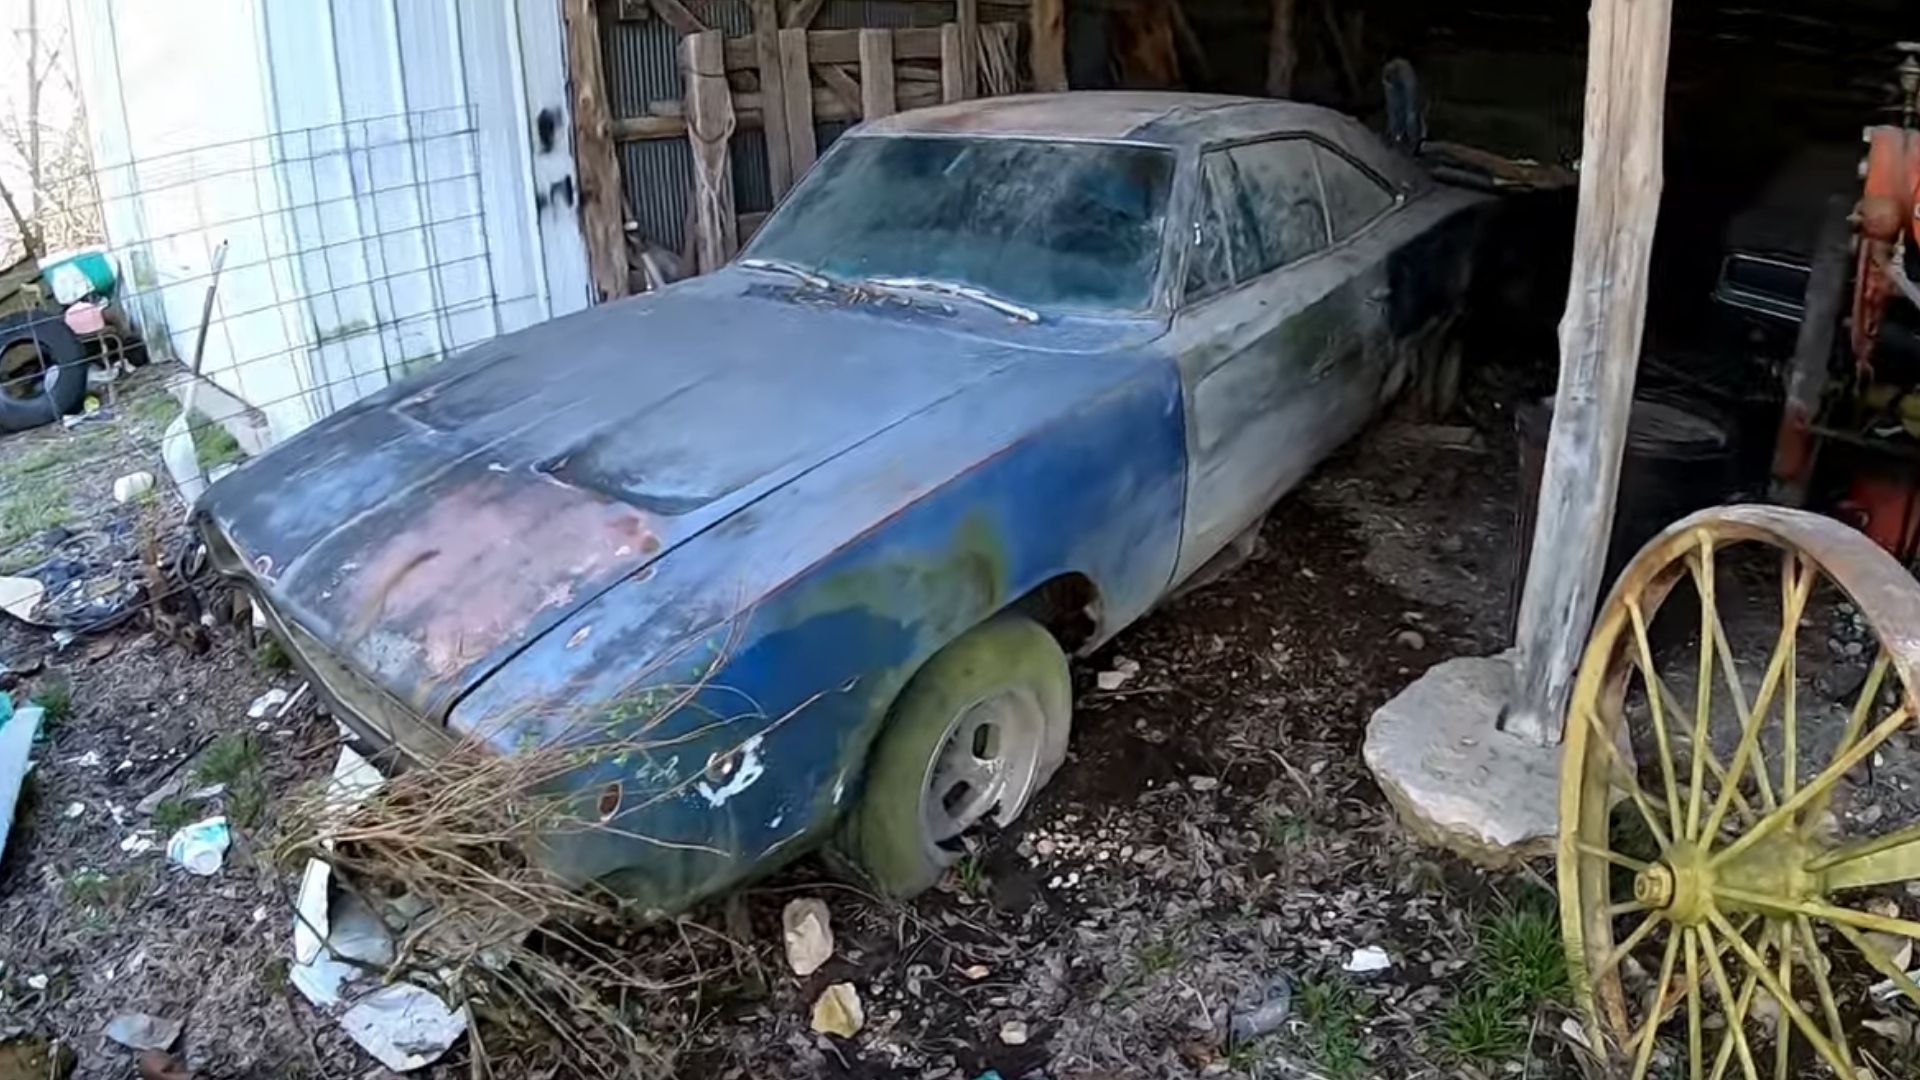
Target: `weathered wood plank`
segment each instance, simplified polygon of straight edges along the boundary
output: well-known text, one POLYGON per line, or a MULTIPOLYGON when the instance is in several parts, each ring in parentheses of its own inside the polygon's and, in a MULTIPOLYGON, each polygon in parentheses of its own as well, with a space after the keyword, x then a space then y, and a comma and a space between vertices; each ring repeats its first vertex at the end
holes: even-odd
POLYGON ((779 0, 752 0, 751 8, 755 56, 762 98, 770 107, 764 118, 770 188, 776 204, 792 186, 793 176, 784 101, 784 78, 779 45, 779 0))
POLYGON ((614 146, 602 59, 599 19, 595 0, 565 0, 562 8, 567 45, 578 207, 594 288, 600 300, 616 299, 629 293, 621 177, 614 146))
POLYGON ((893 35, 884 29, 863 29, 858 38, 863 118, 870 120, 889 115, 896 111, 893 57, 893 35))
POLYGON ((1662 143, 1672 0, 1592 0, 1583 146, 1573 262, 1567 304, 1560 326, 1561 368, 1517 630, 1518 665, 1514 701, 1506 716, 1506 730, 1550 745, 1560 740, 1573 681, 1598 602, 1644 327, 1648 269, 1662 184, 1662 143))
POLYGON ((942 102, 952 102, 962 100, 966 97, 964 82, 964 67, 962 57, 962 36, 958 24, 948 23, 941 27, 942 56, 940 61, 942 102))
POLYGON ((825 0, 795 0, 789 5, 786 26, 803 29, 807 28, 824 5, 825 0))
POLYGON ((978 0, 956 0, 956 19, 960 35, 961 97, 972 98, 979 96, 979 85, 980 25, 978 0))
POLYGON ((681 60, 686 89, 687 133, 693 158, 693 202, 695 211, 696 271, 703 273, 717 269, 732 257, 738 245, 729 142, 735 125, 732 96, 725 80, 723 35, 718 31, 706 31, 681 39, 681 60))
POLYGON ((1269 38, 1266 92, 1270 97, 1289 98, 1293 95, 1293 85, 1299 59, 1296 37, 1295 18, 1298 0, 1271 0, 1271 17, 1269 38))
MULTIPOLYGON (((856 29, 838 30, 811 30, 807 32, 808 53, 811 63, 853 64, 858 62, 858 36, 861 31, 856 29)), ((896 61, 913 60, 938 60, 940 53, 940 30, 936 27, 889 30, 894 39, 893 48, 896 61)), ((750 70, 758 66, 752 37, 735 37, 728 40, 726 47, 727 66, 729 70, 750 70)))
MULTIPOLYGON (((681 102, 657 101, 647 115, 613 120, 612 137, 619 142, 686 137, 687 131, 681 102)), ((816 86, 812 90, 814 119, 817 123, 860 120, 863 113, 847 107, 835 91, 816 86)), ((735 130, 759 129, 764 126, 760 95, 751 93, 733 94, 735 130)), ((924 107, 939 103, 940 95, 936 84, 916 83, 904 86, 896 85, 897 109, 924 107)))
POLYGON ((862 90, 858 82, 840 65, 815 64, 813 70, 827 88, 849 108, 858 112, 862 111, 862 90))
POLYGON ((1035 90, 1041 92, 1057 92, 1069 89, 1065 61, 1065 0, 1033 0, 1029 15, 1030 36, 1030 64, 1035 90))
POLYGON ((683 36, 704 32, 709 28, 678 0, 651 0, 655 10, 670 27, 683 36))
POLYGON ((779 42, 784 82, 784 107, 789 139, 789 156, 793 181, 798 182, 815 161, 817 153, 813 100, 809 69, 808 32, 799 26, 780 29, 779 42))

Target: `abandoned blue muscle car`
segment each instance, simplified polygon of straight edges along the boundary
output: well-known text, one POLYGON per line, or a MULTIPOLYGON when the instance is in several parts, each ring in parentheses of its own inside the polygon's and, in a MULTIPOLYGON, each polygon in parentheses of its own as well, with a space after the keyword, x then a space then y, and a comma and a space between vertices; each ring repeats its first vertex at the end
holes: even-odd
POLYGON ((516 754, 544 741, 647 724, 647 752, 595 757, 570 780, 587 827, 555 836, 543 858, 571 880, 600 882, 663 911, 682 907, 827 839, 895 895, 929 887, 957 857, 969 828, 1015 818, 1065 759, 1071 717, 1066 653, 1094 649, 1246 537, 1283 493, 1358 428, 1440 342, 1461 301, 1481 197, 1434 184, 1354 122, 1318 108, 1276 101, 1168 94, 1078 94, 976 100, 888 117, 841 136, 734 262, 719 272, 509 335, 338 413, 214 486, 196 511, 220 568, 249 587, 340 716, 366 738, 429 755, 464 735, 516 754), (661 686, 696 687, 692 701, 662 719, 629 704, 661 686))

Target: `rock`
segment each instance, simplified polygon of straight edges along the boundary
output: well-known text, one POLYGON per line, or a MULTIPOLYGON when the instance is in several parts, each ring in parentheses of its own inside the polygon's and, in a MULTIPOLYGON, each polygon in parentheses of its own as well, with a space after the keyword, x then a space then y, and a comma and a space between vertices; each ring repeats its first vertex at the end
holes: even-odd
POLYGON ((829 909, 825 903, 817 899, 807 898, 790 901, 782 911, 786 957, 794 974, 803 978, 814 973, 831 958, 834 948, 829 909))
POLYGON ((128 1049, 163 1051, 169 1050, 178 1039, 183 1026, 181 1021, 165 1019, 142 1013, 128 1013, 115 1016, 109 1021, 104 1030, 106 1037, 128 1049))
POLYGON ((1561 747, 1544 747, 1497 729, 1497 718, 1509 699, 1513 682, 1512 653, 1490 658, 1456 658, 1436 665, 1379 709, 1370 720, 1364 747, 1365 761, 1405 827, 1421 842, 1450 850, 1484 867, 1501 870, 1529 858, 1553 855, 1556 843, 1561 747))
POLYGON ((857 991, 852 983, 831 984, 816 1001, 813 1009, 811 1025, 814 1031, 844 1038, 852 1038, 864 1027, 864 1013, 857 991))
POLYGON ((999 1031, 999 1038, 1002 1043, 1009 1046, 1023 1046, 1029 1041, 1029 1029, 1026 1022, 1019 1020, 1009 1020, 1003 1023, 999 1031))
POLYGON ((1396 644, 1413 651, 1420 651, 1425 649, 1427 645, 1426 637, 1417 630, 1409 628, 1401 631, 1395 637, 1396 644))
POLYGON ((1110 692, 1118 690, 1134 677, 1141 670, 1138 662, 1124 657, 1116 658, 1112 670, 1100 672, 1096 677, 1096 685, 1101 691, 1110 692))
POLYGON ((1391 969, 1392 959, 1385 950, 1376 946, 1364 946, 1353 950, 1342 969, 1349 973, 1360 974, 1377 972, 1391 969))

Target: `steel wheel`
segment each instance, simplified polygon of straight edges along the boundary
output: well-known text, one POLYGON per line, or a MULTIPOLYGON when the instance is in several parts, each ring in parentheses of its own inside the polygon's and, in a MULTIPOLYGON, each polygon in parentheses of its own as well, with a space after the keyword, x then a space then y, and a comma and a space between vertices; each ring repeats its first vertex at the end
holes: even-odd
POLYGON ((1634 1080, 1652 1075, 1697 1078, 1910 1075, 1860 1022, 1880 1010, 1867 988, 1885 978, 1892 996, 1920 1006, 1920 990, 1894 962, 1905 938, 1920 938, 1920 902, 1900 885, 1920 878, 1920 801, 1868 775, 1914 716, 1914 675, 1920 671, 1920 584, 1877 546, 1837 521, 1767 506, 1707 510, 1675 525, 1643 550, 1615 586, 1588 645, 1569 714, 1562 777, 1559 876, 1568 955, 1592 1043, 1634 1080), (1862 621, 1872 636, 1856 649, 1804 626, 1834 615, 1862 621))
POLYGON ((971 705, 954 717, 940 754, 929 763, 922 801, 922 814, 930 841, 947 846, 992 815, 997 825, 1006 825, 1019 815, 1039 783, 1047 723, 1040 706, 1030 693, 1016 690, 999 693, 971 705))

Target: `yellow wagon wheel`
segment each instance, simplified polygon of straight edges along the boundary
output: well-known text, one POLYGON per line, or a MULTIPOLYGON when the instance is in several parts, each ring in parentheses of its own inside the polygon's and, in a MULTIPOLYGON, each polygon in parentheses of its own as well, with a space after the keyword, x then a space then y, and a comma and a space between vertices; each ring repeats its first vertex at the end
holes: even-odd
POLYGON ((1564 741, 1558 874, 1568 955, 1591 1042, 1621 1076, 1684 1079, 1913 1076, 1914 1061, 1863 1022, 1920 1004, 1920 990, 1901 968, 1908 939, 1920 939, 1920 849, 1920 788, 1874 773, 1904 740, 1920 669, 1920 583, 1868 538, 1828 518, 1773 507, 1745 506, 1709 510, 1676 524, 1647 546, 1621 576, 1597 622, 1578 675, 1564 741), (1857 638, 1843 642, 1822 628, 1837 623, 1857 638))

